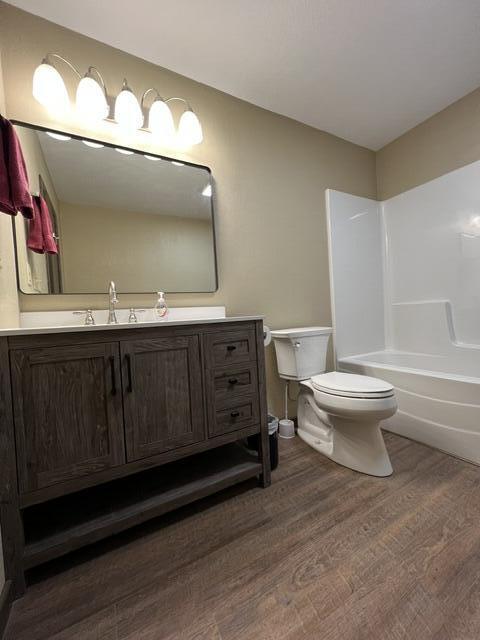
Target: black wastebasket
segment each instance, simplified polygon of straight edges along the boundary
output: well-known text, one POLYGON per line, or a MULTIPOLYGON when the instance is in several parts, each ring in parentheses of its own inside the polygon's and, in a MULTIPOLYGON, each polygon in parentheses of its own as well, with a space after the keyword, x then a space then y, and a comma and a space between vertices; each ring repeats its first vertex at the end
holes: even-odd
MULTIPOLYGON (((269 414, 268 419, 269 442, 270 448, 270 464, 272 472, 278 467, 279 461, 278 436, 278 418, 269 414)), ((254 451, 259 451, 259 444, 260 434, 256 434, 247 438, 248 448, 254 451)))

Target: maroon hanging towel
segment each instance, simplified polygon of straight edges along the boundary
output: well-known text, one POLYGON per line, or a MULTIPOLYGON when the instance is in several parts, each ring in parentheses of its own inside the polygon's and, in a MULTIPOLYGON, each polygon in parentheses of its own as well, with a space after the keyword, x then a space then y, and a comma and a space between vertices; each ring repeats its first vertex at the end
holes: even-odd
POLYGON ((32 196, 34 211, 34 217, 29 222, 29 226, 27 246, 34 252, 44 254, 42 253, 58 254, 58 248, 54 239, 51 219, 48 207, 44 199, 40 196, 32 196))
POLYGON ((19 140, 12 124, 0 115, 0 210, 11 215, 16 215, 19 210, 25 218, 32 219, 34 215, 33 205, 25 162, 19 140))

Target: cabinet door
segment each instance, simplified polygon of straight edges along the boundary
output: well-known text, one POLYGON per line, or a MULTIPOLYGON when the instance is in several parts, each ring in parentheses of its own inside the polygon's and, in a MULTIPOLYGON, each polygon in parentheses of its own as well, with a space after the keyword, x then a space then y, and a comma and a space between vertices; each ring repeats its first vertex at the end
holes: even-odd
POLYGON ((140 459, 203 440, 205 436, 204 429, 202 383, 200 363, 199 340, 197 335, 146 340, 135 340, 122 343, 122 356, 127 457, 129 461, 140 459))
POLYGON ((100 471, 124 463, 125 457, 118 343, 24 349, 11 351, 12 375, 19 480, 20 490, 26 492, 31 491, 100 471))

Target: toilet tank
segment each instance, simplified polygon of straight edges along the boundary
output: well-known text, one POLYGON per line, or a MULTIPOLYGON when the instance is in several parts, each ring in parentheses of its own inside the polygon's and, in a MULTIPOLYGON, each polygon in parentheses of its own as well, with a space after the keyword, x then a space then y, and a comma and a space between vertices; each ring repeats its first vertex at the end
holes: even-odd
POLYGON ((331 327, 305 327, 299 328, 276 330, 271 332, 274 341, 278 368, 280 377, 293 380, 305 380, 326 371, 326 358, 329 338, 332 332, 331 327))

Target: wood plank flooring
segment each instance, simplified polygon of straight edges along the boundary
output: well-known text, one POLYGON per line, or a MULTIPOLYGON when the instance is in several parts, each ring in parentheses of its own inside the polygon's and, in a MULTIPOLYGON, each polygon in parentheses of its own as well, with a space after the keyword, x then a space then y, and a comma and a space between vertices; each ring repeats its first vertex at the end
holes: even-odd
POLYGON ((67 557, 32 576, 34 581, 25 597, 14 605, 5 640, 472 640, 480 639, 480 468, 389 433, 385 437, 395 471, 391 478, 381 479, 361 475, 328 461, 297 439, 281 442, 281 463, 267 491, 249 483, 67 557))

